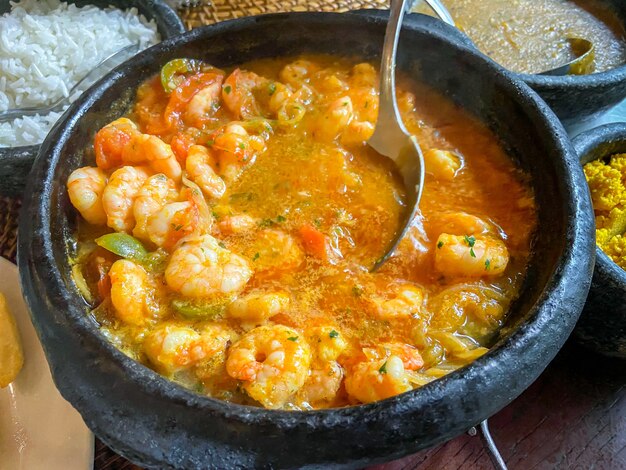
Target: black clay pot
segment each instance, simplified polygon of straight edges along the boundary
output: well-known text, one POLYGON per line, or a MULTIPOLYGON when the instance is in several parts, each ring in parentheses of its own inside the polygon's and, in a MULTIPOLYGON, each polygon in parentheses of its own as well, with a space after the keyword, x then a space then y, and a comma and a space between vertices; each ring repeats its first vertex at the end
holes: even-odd
MULTIPOLYGON (((178 14, 163 0, 136 0, 132 1, 120 0, 63 0, 69 3, 73 3, 80 7, 88 5, 95 5, 101 8, 112 6, 122 9, 134 7, 149 20, 154 19, 162 39, 170 38, 187 31, 178 14)), ((40 147, 39 145, 17 147, 0 148, 0 195, 15 196, 21 194, 26 184, 26 179, 40 147)), ((0 0, 0 16, 10 11, 10 0, 0 0)))
POLYGON ((123 114, 131 105, 136 87, 170 59, 183 56, 201 58, 220 67, 253 59, 312 52, 376 58, 382 47, 385 23, 381 18, 352 14, 294 13, 238 19, 198 29, 151 48, 119 67, 78 100, 45 140, 29 181, 20 221, 18 257, 24 292, 59 390, 83 416, 87 424, 107 445, 138 464, 153 468, 282 468, 327 466, 354 467, 399 457, 457 436, 508 404, 536 379, 572 332, 588 292, 595 250, 590 201, 581 168, 563 128, 550 109, 525 85, 464 44, 448 39, 449 29, 434 19, 422 17, 408 23, 402 34, 398 67, 418 80, 424 81, 487 124, 497 135, 518 166, 530 174, 538 205, 539 229, 534 241, 525 283, 492 350, 472 364, 418 390, 372 404, 348 408, 303 412, 275 411, 230 404, 196 394, 173 383, 125 356, 107 341, 86 314, 86 306, 72 281, 67 249, 72 245, 76 216, 63 185, 72 169, 94 162, 87 149, 97 129, 123 114))
MULTIPOLYGON (((519 74, 520 78, 533 88, 550 106, 557 115, 566 125, 589 119, 607 110, 626 98, 626 64, 614 69, 599 73, 580 76, 573 75, 563 76, 547 76, 541 75, 519 74)), ((626 27, 626 2, 622 0, 599 0, 600 4, 607 6, 626 27)))
MULTIPOLYGON (((596 247, 596 261, 590 293, 574 335, 578 341, 587 347, 602 354, 626 359, 626 272, 612 261, 602 250, 596 247)), ((626 124, 619 123, 602 126, 579 135, 574 140, 574 145, 583 165, 594 160, 605 158, 618 153, 626 153, 626 124)))

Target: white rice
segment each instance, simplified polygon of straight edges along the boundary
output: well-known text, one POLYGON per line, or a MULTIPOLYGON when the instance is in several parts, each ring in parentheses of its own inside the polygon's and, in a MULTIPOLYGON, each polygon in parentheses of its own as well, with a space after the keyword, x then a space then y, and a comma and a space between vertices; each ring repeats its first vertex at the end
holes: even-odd
MULTIPOLYGON (((48 105, 61 97, 67 97, 72 86, 104 59, 125 46, 139 43, 142 49, 158 42, 159 38, 154 20, 149 22, 134 8, 124 11, 112 8, 103 10, 93 6, 78 7, 56 0, 23 0, 11 3, 12 11, 0 17, 0 112, 14 108, 48 105)), ((61 113, 50 113, 49 115, 19 118, 11 122, 0 123, 0 147, 11 147, 36 144, 41 142, 61 113)))

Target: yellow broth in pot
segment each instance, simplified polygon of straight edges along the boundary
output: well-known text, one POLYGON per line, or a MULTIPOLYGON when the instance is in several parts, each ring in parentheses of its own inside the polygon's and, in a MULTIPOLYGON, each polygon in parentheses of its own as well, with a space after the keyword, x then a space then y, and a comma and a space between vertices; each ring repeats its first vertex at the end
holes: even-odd
POLYGON ((373 130, 378 108, 378 73, 371 64, 344 58, 313 56, 259 61, 224 71, 196 61, 181 59, 166 64, 161 74, 140 86, 132 113, 99 129, 94 138, 95 165, 74 170, 67 183, 70 199, 81 215, 73 278, 91 306, 90 313, 108 339, 127 355, 184 386, 211 397, 275 409, 316 409, 372 402, 412 390, 465 365, 487 351, 523 281, 536 222, 534 197, 526 176, 514 166, 488 128, 430 88, 402 77, 397 90, 403 121, 422 143, 428 172, 419 215, 395 256, 377 273, 369 270, 395 234, 405 205, 405 191, 392 163, 365 145, 373 130))

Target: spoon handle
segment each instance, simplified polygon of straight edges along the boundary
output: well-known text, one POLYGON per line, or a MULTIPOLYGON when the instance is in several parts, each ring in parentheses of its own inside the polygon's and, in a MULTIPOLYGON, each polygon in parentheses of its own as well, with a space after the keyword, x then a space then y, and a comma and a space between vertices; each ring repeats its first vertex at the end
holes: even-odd
POLYGON ((391 0, 390 15, 387 25, 382 53, 380 71, 380 87, 378 115, 374 133, 368 143, 381 153, 388 156, 397 155, 401 148, 393 149, 388 148, 396 142, 399 146, 403 145, 408 135, 407 131, 403 124, 398 111, 395 96, 395 82, 396 54, 402 22, 409 0, 391 0), (392 150, 390 152, 382 149, 392 150))

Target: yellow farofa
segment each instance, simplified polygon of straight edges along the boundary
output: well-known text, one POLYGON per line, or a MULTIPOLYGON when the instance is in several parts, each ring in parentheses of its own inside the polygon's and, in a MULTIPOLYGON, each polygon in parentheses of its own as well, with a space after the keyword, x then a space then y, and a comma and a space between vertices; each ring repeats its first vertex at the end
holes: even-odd
POLYGON ((626 154, 616 154, 611 157, 608 163, 602 160, 596 160, 585 165, 584 171, 590 188, 596 221, 596 243, 616 264, 626 270, 626 154))
POLYGON ((14 318, 9 310, 6 299, 2 293, 0 293, 0 388, 3 388, 10 384, 18 375, 23 365, 24 360, 23 353, 18 330, 14 318))

